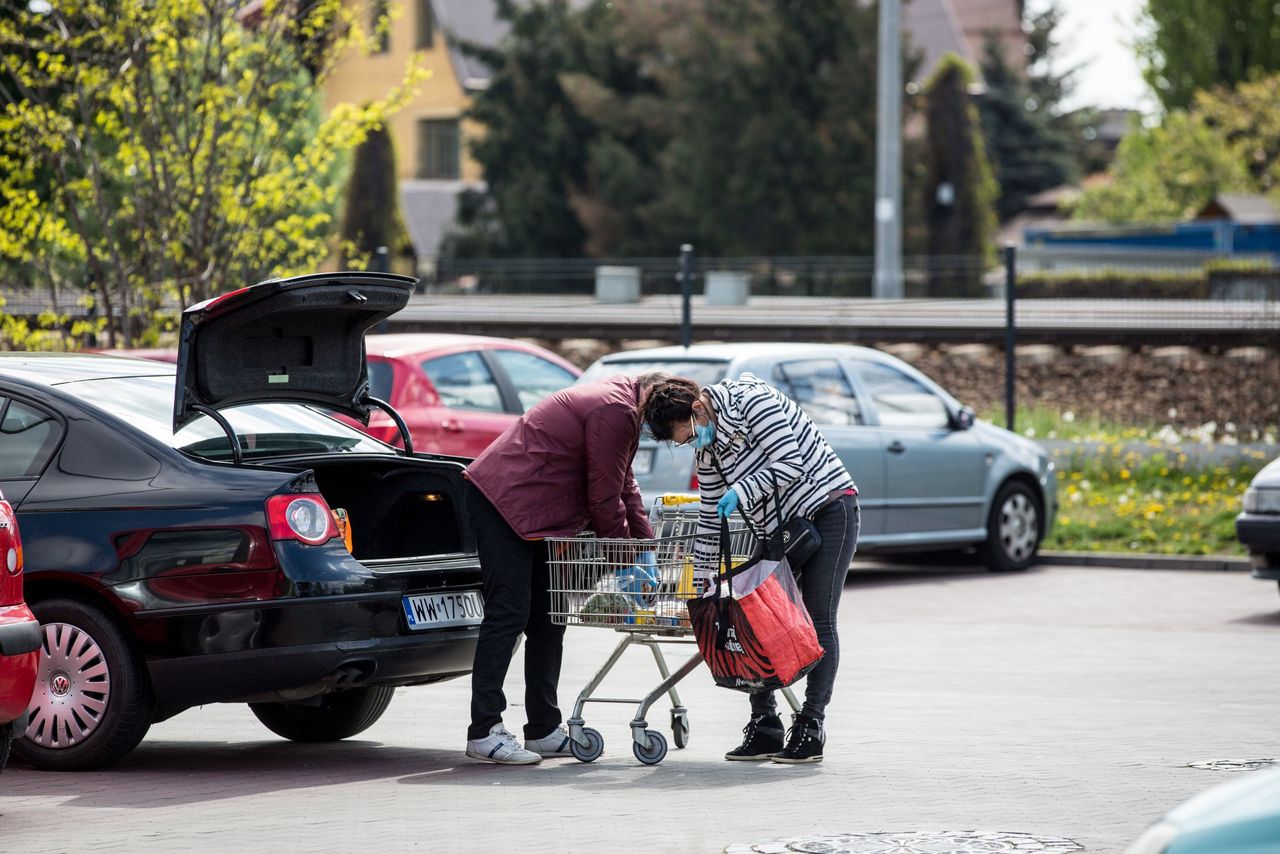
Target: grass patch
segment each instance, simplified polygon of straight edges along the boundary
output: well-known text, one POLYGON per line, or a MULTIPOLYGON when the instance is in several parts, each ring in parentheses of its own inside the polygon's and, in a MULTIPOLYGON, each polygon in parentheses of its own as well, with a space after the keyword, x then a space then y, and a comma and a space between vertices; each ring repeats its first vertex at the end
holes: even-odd
MULTIPOLYGON (((1051 550, 1155 553, 1177 555, 1245 555, 1233 526, 1245 488, 1272 456, 1245 448, 1227 464, 1200 465, 1176 448, 1161 448, 1173 442, 1211 443, 1213 430, 1175 430, 1168 425, 1146 424, 1121 425, 1096 418, 1035 408, 1018 409, 1018 432, 1029 437, 1103 444, 1102 450, 1082 449, 1056 456, 1059 510, 1053 530, 1042 546, 1051 550), (1141 452, 1130 450, 1135 444, 1147 445, 1141 452)), ((1003 410, 993 412, 987 420, 1003 425, 1003 410)), ((1274 445, 1275 436, 1259 437, 1274 445)))
POLYGON ((1245 458, 1229 464, 1199 468, 1182 466, 1162 453, 1150 454, 1124 453, 1115 445, 1109 452, 1099 455, 1076 454, 1058 461, 1059 511, 1053 531, 1043 545, 1048 549, 1194 555, 1245 555, 1236 537, 1234 520, 1239 511, 1242 493, 1264 462, 1245 458))

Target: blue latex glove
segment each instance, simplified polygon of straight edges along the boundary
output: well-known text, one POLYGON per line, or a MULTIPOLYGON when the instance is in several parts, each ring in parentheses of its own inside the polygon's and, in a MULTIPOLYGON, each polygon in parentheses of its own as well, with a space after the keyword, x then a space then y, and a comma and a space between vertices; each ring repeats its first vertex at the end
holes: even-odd
POLYGON ((719 501, 717 505, 717 513, 720 518, 728 518, 738 507, 740 499, 738 494, 735 489, 729 488, 719 501))
POLYGON ((649 606, 658 592, 660 577, 656 564, 655 552, 648 551, 637 554, 637 563, 629 567, 619 569, 616 574, 621 591, 632 595, 639 606, 649 606))

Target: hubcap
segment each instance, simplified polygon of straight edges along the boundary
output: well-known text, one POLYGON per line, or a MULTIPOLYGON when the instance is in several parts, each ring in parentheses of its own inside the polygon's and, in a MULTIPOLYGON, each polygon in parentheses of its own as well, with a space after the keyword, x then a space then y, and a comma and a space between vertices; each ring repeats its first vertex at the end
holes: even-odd
POLYGON ((44 748, 61 749, 83 742, 97 729, 110 700, 110 672, 100 647, 92 637, 77 626, 64 623, 50 623, 42 627, 44 638, 36 693, 32 699, 31 718, 25 737, 44 748))
POLYGON ((999 534, 1002 548, 1008 558, 1016 562, 1020 562, 1027 559, 1034 553, 1039 537, 1037 508, 1027 495, 1019 492, 1008 496, 1001 508, 999 534))

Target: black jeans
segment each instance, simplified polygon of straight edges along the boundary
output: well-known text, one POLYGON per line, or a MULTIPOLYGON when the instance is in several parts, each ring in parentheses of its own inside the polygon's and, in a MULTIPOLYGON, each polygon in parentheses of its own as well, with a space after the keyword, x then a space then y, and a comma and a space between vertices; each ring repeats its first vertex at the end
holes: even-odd
POLYGON ((527 722, 523 731, 527 740, 545 737, 563 721, 557 702, 557 686, 560 673, 565 626, 551 624, 546 543, 521 539, 475 485, 466 484, 466 506, 479 551, 485 612, 476 648, 472 676, 471 724, 468 730, 468 740, 485 738, 494 724, 501 722, 507 704, 503 686, 519 635, 525 634, 525 698, 527 722))
MULTIPOLYGON (((807 676, 802 715, 821 722, 831 697, 839 662, 839 641, 837 629, 837 610, 850 563, 854 555, 860 528, 860 510, 855 496, 844 496, 822 508, 812 519, 822 539, 819 548, 802 566, 795 568, 803 600, 815 626, 818 641, 826 652, 823 659, 807 676)), ((752 716, 777 714, 773 691, 750 694, 752 716)))

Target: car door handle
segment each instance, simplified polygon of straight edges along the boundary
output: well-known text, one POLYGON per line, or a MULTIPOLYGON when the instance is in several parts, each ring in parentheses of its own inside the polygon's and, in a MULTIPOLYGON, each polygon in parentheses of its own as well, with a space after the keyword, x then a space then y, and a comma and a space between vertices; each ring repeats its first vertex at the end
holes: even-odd
POLYGON ((906 452, 906 447, 899 441, 895 440, 886 448, 890 453, 899 454, 906 452))
POLYGON ((442 429, 448 432, 459 433, 463 431, 463 427, 460 421, 453 419, 447 419, 441 422, 442 429))

